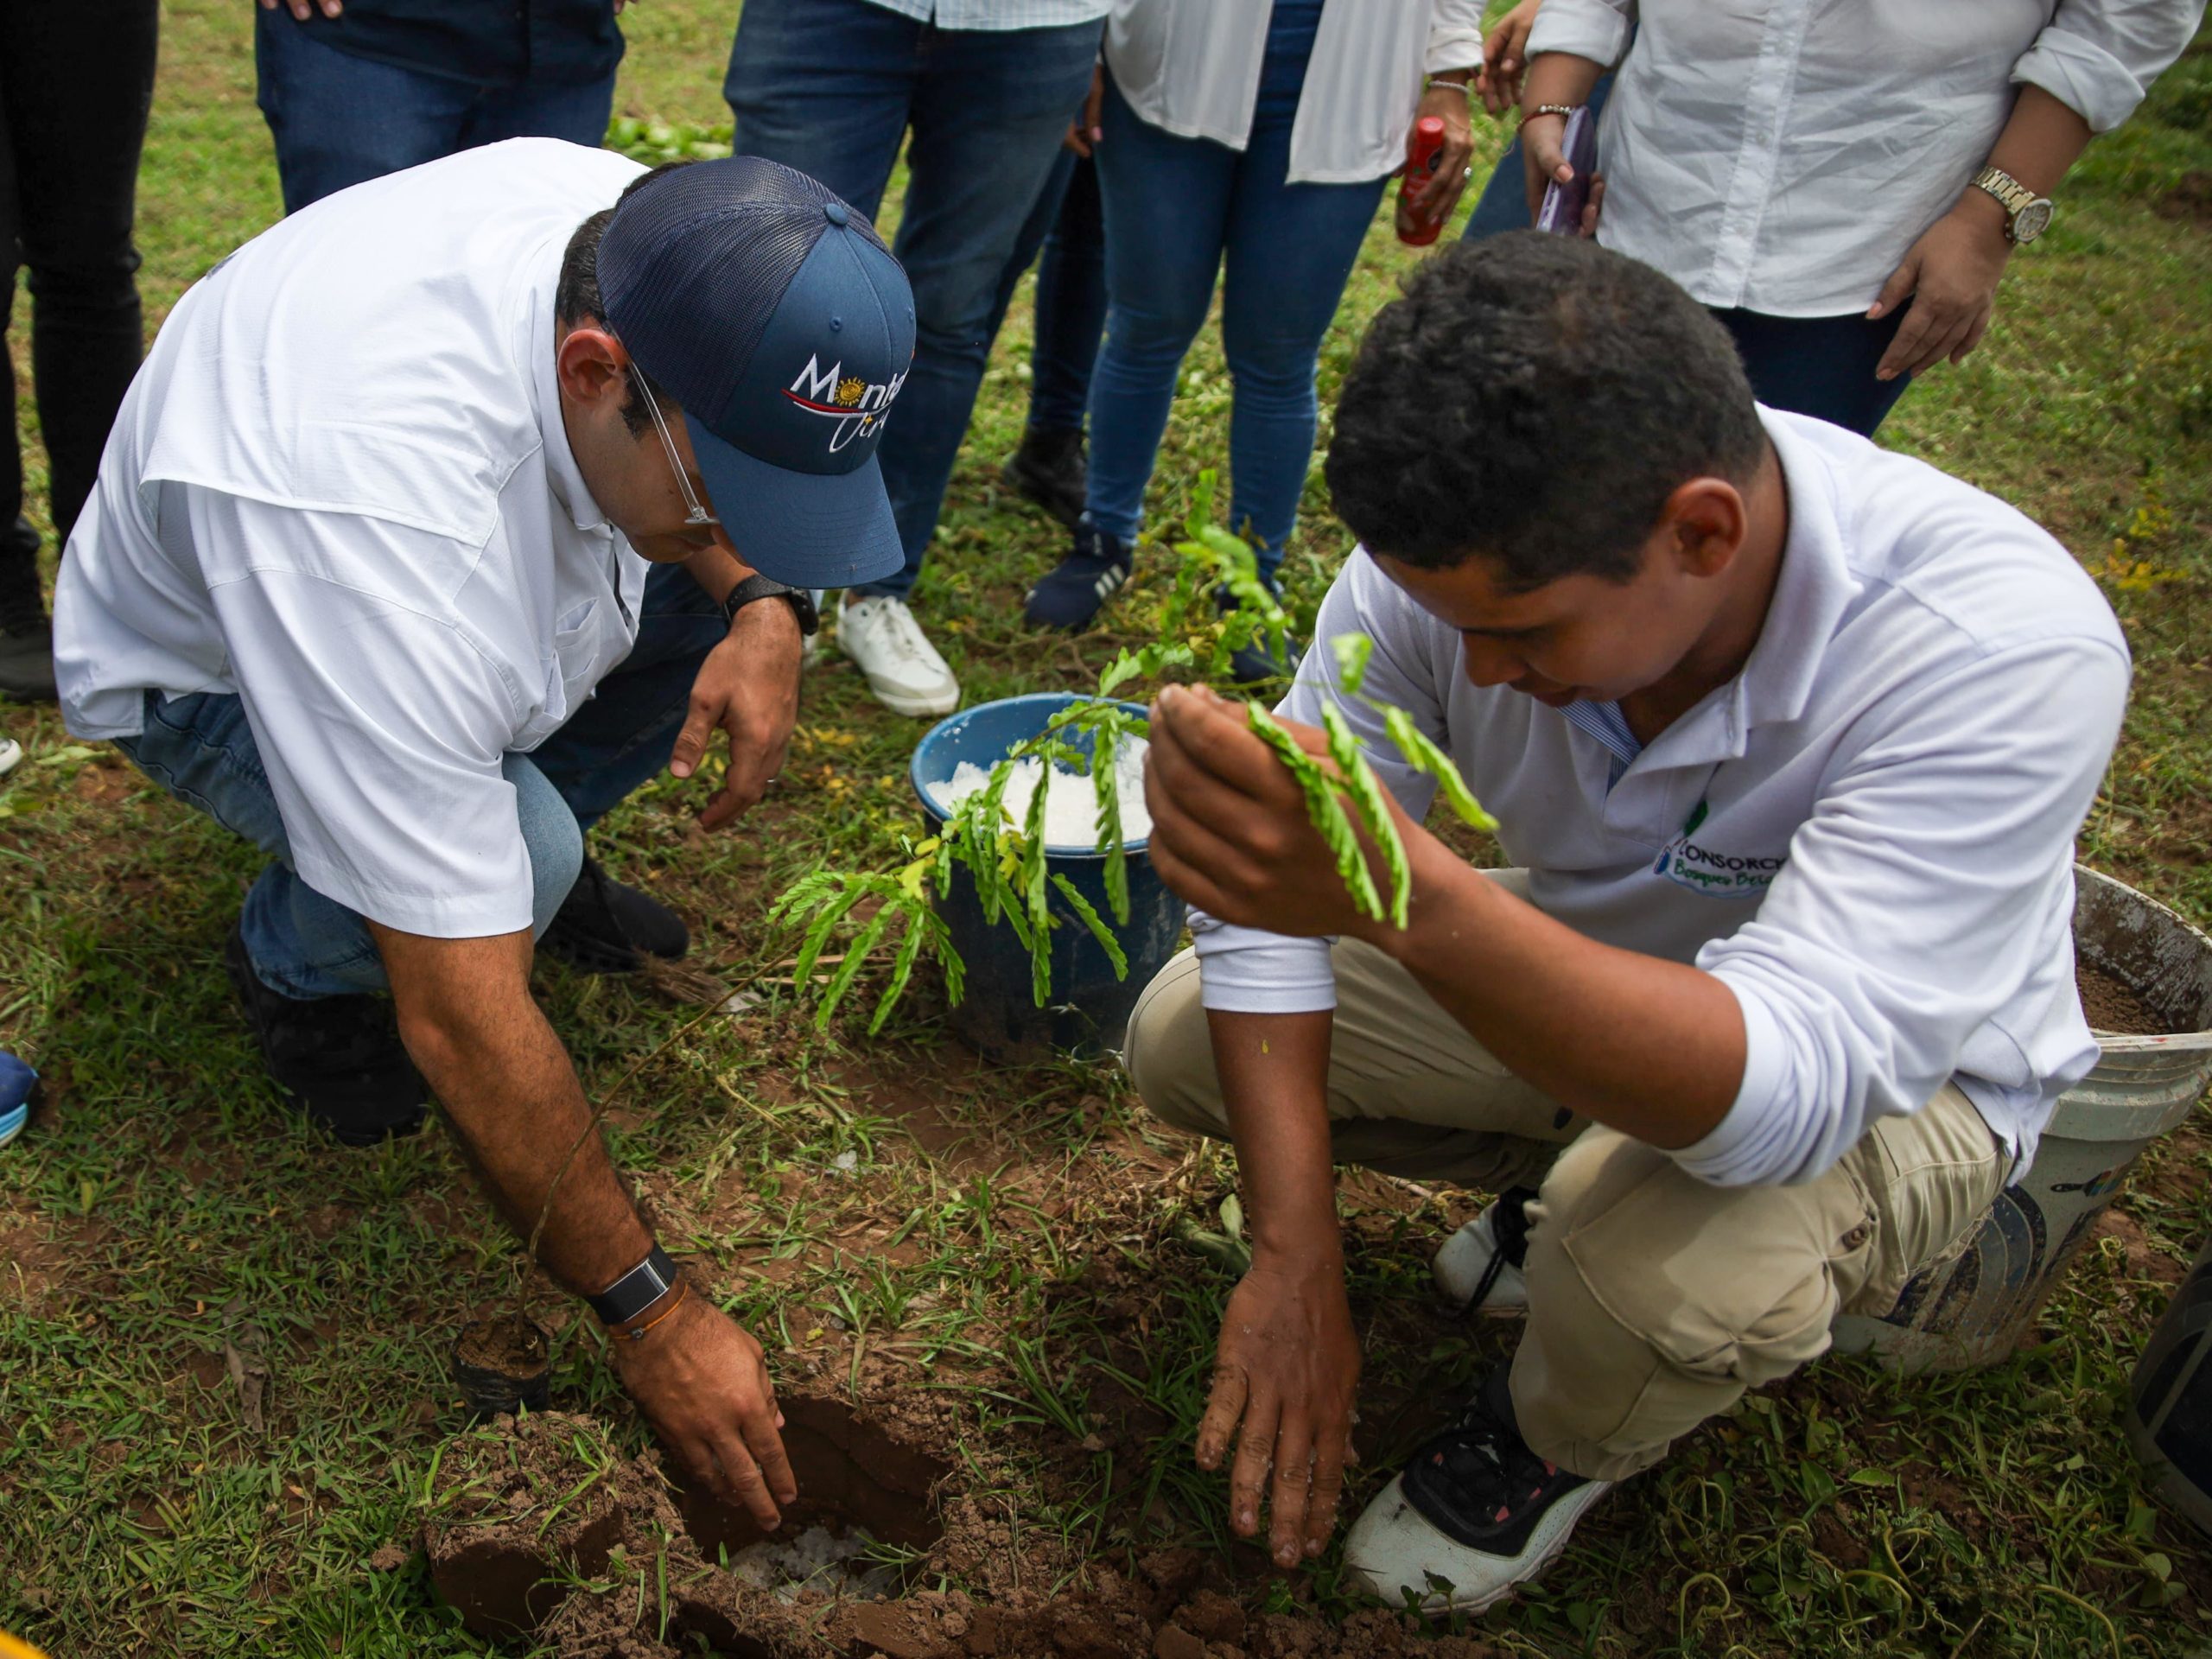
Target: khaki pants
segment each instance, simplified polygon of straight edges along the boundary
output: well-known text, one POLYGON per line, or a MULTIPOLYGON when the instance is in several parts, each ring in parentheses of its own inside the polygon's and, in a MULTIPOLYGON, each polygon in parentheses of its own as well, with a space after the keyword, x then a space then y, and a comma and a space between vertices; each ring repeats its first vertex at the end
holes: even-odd
MULTIPOLYGON (((1910 1275, 1945 1250, 1989 1206, 2004 1182, 2005 1156, 1968 1099, 1948 1084, 1912 1117, 1883 1119, 1833 1170, 1802 1185, 1718 1188, 1685 1173, 1659 1149, 1567 1114, 1505 1070, 1388 957, 1351 940, 1333 951, 1338 993, 1327 1089, 1338 1159, 1407 1177, 1445 1179, 1494 1191, 1516 1180, 1541 1185, 1525 1268, 1530 1309, 1510 1378, 1521 1432, 1537 1453, 1587 1478, 1621 1479, 1661 1459, 1676 1436, 1824 1352, 1838 1313, 1886 1313, 1910 1275)), ((1228 1135, 1193 954, 1173 959, 1142 995, 1128 1033, 1125 1062, 1147 1106, 1166 1122, 1220 1138, 1228 1135)))

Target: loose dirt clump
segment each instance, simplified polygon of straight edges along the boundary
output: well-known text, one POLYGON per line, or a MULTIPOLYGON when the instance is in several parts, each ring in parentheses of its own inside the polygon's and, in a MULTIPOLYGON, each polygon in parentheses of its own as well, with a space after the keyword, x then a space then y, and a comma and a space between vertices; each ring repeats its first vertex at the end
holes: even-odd
POLYGON ((2170 1034, 2177 1030, 2173 1022, 2157 1014, 2133 988, 2109 972, 2084 962, 2076 964, 2077 988, 2088 1022, 2094 1030, 2118 1034, 2138 1035, 2170 1034))

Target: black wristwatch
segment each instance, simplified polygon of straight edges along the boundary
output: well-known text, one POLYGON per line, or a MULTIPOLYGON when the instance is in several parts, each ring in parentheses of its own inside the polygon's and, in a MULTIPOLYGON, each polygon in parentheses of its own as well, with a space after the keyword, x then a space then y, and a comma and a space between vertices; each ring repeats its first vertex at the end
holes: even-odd
POLYGON ((721 607, 726 627, 734 621, 736 613, 747 604, 766 598, 780 598, 791 604, 804 638, 816 633, 819 620, 817 608, 809 590, 788 586, 764 575, 756 574, 745 578, 732 588, 721 607))
POLYGON ((614 1328, 631 1322, 677 1283, 677 1268, 665 1252, 656 1243, 645 1259, 604 1289, 587 1299, 595 1314, 605 1325, 614 1328))

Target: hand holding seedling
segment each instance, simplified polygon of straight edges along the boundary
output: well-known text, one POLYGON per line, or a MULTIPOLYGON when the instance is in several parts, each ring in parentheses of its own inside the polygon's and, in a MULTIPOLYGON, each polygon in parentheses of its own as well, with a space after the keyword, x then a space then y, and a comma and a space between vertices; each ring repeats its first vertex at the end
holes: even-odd
POLYGON ((780 1508, 798 1497, 796 1482, 779 1433, 784 1425, 760 1344, 704 1297, 686 1294, 667 1318, 637 1341, 617 1338, 609 1345, 624 1386, 661 1436, 726 1502, 746 1510, 766 1530, 780 1525, 780 1508))

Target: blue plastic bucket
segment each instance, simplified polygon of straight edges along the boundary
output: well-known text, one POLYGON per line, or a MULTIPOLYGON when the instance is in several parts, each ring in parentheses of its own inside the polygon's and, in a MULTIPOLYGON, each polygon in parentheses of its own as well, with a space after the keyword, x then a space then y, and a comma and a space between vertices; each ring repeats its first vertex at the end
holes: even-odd
MULTIPOLYGON (((1128 959, 1127 978, 1117 979, 1110 959, 1056 887, 1052 893, 1051 988, 1045 1008, 1034 1004, 1029 956, 1004 918, 987 924, 970 877, 957 868, 950 893, 932 900, 967 968, 963 998, 950 1015, 955 1029, 983 1055, 995 1060, 1031 1060, 1068 1051, 1090 1058, 1120 1047, 1138 996, 1175 951, 1184 926, 1185 907, 1166 887, 1152 867, 1141 840, 1125 843, 1130 912, 1127 925, 1115 924, 1104 882, 1105 857, 1090 845, 1046 848, 1048 870, 1066 878, 1113 929, 1128 959)), ((1050 692, 991 702, 952 715, 932 728, 918 747, 910 766, 911 781, 933 827, 941 827, 946 816, 932 795, 965 760, 988 770, 1015 747, 1043 732, 1052 717, 1080 697, 1050 692)), ((1088 734, 1068 733, 1070 746, 1088 751, 1088 734)), ((1142 705, 1123 703, 1131 712, 1143 714, 1142 705)))

